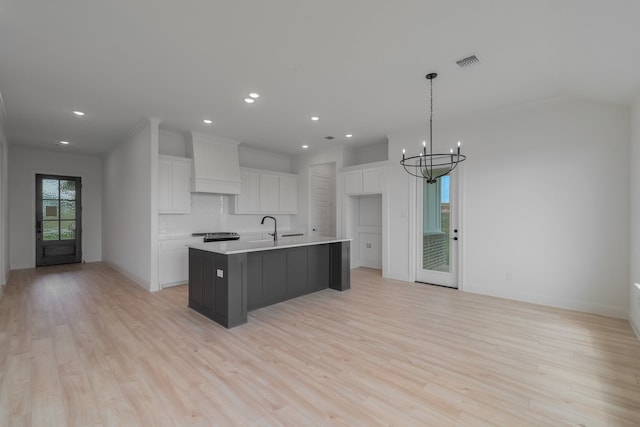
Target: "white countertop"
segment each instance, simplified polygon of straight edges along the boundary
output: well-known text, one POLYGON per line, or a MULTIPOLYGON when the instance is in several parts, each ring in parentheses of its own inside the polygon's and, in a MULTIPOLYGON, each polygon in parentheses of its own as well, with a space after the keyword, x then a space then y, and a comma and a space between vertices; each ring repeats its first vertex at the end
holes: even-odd
POLYGON ((294 247, 333 243, 349 241, 353 239, 343 239, 332 237, 322 237, 296 236, 294 237, 284 237, 275 242, 271 239, 265 240, 254 240, 242 239, 233 241, 213 242, 193 244, 189 244, 188 247, 200 250, 213 252, 225 255, 287 248, 294 247))

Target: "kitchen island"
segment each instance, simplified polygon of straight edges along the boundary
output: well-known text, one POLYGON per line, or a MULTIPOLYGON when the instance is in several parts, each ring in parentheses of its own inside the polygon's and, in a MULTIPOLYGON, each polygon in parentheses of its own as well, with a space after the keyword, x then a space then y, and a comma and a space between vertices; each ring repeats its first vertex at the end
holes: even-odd
POLYGON ((242 240, 189 244, 189 307, 224 326, 230 328, 247 322, 247 312, 256 309, 327 288, 342 291, 350 288, 350 239, 322 238, 310 238, 306 236, 286 237, 278 241, 268 240, 242 240))

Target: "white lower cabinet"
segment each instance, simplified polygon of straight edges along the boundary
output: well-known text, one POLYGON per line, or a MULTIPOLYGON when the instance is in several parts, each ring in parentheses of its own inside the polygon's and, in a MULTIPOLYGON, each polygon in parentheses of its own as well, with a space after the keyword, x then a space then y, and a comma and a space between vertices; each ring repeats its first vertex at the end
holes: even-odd
POLYGON ((159 240, 159 283, 161 288, 183 284, 187 283, 188 279, 188 244, 202 243, 202 237, 198 238, 177 239, 169 240, 159 240))

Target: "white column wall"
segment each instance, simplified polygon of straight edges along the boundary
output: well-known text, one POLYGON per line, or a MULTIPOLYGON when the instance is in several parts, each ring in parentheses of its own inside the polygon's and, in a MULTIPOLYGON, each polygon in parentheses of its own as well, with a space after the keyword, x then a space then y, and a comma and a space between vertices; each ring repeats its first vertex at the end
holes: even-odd
MULTIPOLYGON (((434 138, 445 153, 459 140, 463 141, 463 152, 469 156, 462 169, 463 215, 460 230, 462 249, 462 287, 465 291, 626 318, 628 310, 629 249, 629 111, 625 107, 579 100, 560 99, 483 116, 434 124, 434 138)), ((409 250, 410 211, 413 205, 409 197, 410 177, 399 167, 389 167, 389 209, 388 216, 390 260, 386 276, 407 281, 413 278, 409 260, 416 255, 409 250)), ((389 160, 400 159, 402 148, 416 152, 423 136, 416 132, 389 135, 389 160)))
POLYGON ((121 272, 146 289, 152 291, 158 289, 157 276, 157 187, 158 123, 157 119, 147 119, 130 133, 120 145, 103 159, 103 258, 104 262, 121 272))
POLYGON ((636 284, 640 284, 640 97, 639 95, 631 109, 631 143, 630 166, 630 206, 630 278, 629 301, 629 320, 639 338, 640 336, 640 289, 636 288, 636 284))
POLYGON ((9 215, 8 186, 9 173, 8 168, 8 143, 4 131, 4 119, 2 98, 0 94, 0 298, 2 294, 3 287, 8 281, 10 267, 9 260, 9 215))

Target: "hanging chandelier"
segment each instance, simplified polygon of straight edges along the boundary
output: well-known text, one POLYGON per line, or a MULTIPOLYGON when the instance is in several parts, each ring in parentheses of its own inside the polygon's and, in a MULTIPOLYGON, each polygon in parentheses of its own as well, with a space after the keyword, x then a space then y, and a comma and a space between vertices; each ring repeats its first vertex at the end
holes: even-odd
POLYGON ((430 105, 429 128, 429 152, 427 152, 425 140, 422 144, 423 146, 421 154, 409 157, 405 157, 405 149, 402 150, 403 157, 400 163, 409 174, 419 178, 425 179, 428 184, 436 183, 438 178, 450 174, 460 162, 466 160, 466 156, 460 154, 460 142, 458 142, 456 153, 452 148, 448 154, 439 154, 433 152, 433 139, 432 135, 433 121, 433 80, 437 77, 437 73, 431 73, 426 75, 426 79, 430 80, 430 105))

